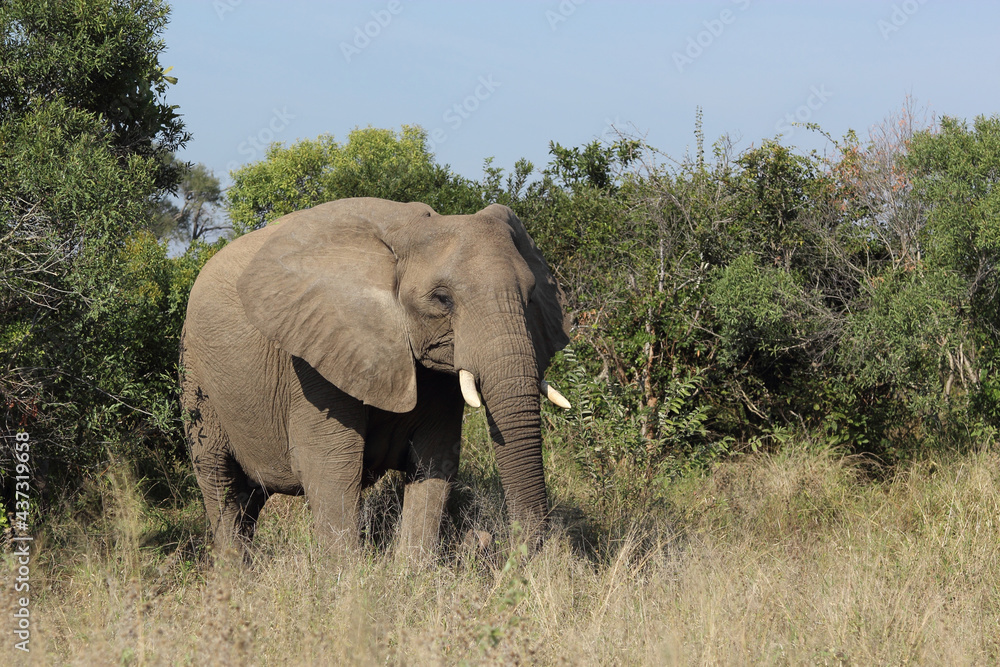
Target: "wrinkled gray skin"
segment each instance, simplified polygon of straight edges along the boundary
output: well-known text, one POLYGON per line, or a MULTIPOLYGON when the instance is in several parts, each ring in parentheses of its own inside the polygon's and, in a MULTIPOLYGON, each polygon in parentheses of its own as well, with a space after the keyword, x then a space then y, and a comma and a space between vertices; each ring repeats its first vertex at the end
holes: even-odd
POLYGON ((192 458, 217 545, 246 548, 265 498, 272 493, 305 494, 320 534, 343 546, 357 545, 360 492, 390 469, 406 472, 400 541, 408 552, 434 552, 450 483, 458 467, 463 405, 457 374, 460 368, 472 372, 483 397, 510 515, 525 524, 541 525, 548 510, 542 463, 538 383, 553 354, 568 342, 560 290, 521 222, 508 208, 496 204, 470 216, 439 216, 429 206, 366 198, 341 200, 294 213, 229 244, 207 263, 191 291, 181 348, 182 397, 192 458))

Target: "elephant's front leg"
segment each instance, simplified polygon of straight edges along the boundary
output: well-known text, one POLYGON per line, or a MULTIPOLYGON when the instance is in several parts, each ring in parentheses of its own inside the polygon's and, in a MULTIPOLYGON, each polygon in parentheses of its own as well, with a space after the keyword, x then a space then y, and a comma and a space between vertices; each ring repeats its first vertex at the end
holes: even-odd
POLYGON ((402 521, 399 538, 399 548, 401 552, 414 559, 419 560, 437 553, 441 523, 450 489, 450 480, 432 477, 413 480, 406 484, 403 505, 402 521))
POLYGON ((313 432, 306 438, 292 438, 292 453, 319 538, 330 543, 337 551, 357 547, 359 536, 359 510, 362 476, 362 465, 364 442, 359 433, 351 429, 337 426, 335 433, 331 433, 324 437, 313 432), (318 446, 317 440, 321 440, 324 446, 318 446))
POLYGON ((293 407, 288 431, 291 463, 301 482, 319 538, 330 543, 336 549, 350 549, 357 546, 359 537, 359 515, 366 422, 364 407, 360 402, 330 385, 311 369, 296 364, 304 392, 304 400, 298 400, 293 407))
POLYGON ((414 434, 407 468, 407 482, 404 493, 402 518, 399 534, 399 549, 410 556, 420 559, 437 553, 441 524, 452 481, 457 472, 461 446, 462 411, 464 404, 456 388, 452 394, 450 384, 432 407, 421 415, 421 423, 414 434))

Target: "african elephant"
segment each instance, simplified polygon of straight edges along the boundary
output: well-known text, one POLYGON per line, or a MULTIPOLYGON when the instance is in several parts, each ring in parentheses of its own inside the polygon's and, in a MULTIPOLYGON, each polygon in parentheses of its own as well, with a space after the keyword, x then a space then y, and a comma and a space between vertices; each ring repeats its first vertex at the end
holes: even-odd
POLYGON ((540 391, 565 408, 567 401, 541 379, 553 355, 569 342, 561 291, 521 221, 506 206, 492 205, 473 215, 441 216, 425 204, 359 198, 335 201, 293 213, 228 244, 205 265, 191 291, 181 345, 182 400, 191 455, 217 545, 245 550, 266 497, 271 493, 305 494, 318 532, 347 548, 358 542, 360 491, 389 470, 402 470, 406 476, 399 540, 407 552, 434 553, 450 482, 458 467, 464 401, 477 408, 484 401, 509 514, 524 523, 543 523, 548 510, 543 471, 540 425, 540 391))

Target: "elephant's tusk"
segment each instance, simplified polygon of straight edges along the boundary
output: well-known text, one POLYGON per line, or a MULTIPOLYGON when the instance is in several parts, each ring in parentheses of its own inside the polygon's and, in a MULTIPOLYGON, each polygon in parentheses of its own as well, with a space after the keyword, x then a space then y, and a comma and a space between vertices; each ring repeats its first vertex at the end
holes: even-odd
POLYGON ((564 409, 570 409, 572 404, 558 391, 542 379, 539 383, 540 392, 550 401, 557 406, 564 409))
POLYGON ((460 386, 463 397, 469 406, 475 408, 479 408, 482 404, 476 388, 475 379, 474 375, 470 371, 463 369, 459 369, 459 376, 460 386))

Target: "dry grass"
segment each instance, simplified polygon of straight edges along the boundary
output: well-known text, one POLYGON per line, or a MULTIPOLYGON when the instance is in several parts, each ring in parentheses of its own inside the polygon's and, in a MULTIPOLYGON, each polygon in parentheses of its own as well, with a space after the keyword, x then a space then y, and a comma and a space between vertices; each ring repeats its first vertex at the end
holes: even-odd
POLYGON ((540 553, 528 559, 501 526, 494 479, 477 473, 458 499, 467 512, 455 521, 454 535, 472 524, 496 531, 499 543, 482 555, 450 539, 440 562, 421 568, 397 562, 382 545, 396 490, 390 479, 365 504, 372 537, 365 552, 342 557, 324 555, 308 534, 308 512, 298 499, 274 498, 265 510, 257 543, 257 562, 247 570, 208 566, 198 543, 204 537, 195 513, 156 518, 126 478, 117 475, 95 492, 104 500, 105 512, 54 528, 73 538, 44 549, 45 566, 32 581, 44 590, 34 611, 38 626, 31 656, 38 664, 314 664, 557 664, 858 665, 889 664, 986 665, 1000 663, 1000 455, 985 453, 948 461, 916 463, 887 481, 866 481, 857 462, 824 451, 762 455, 719 466, 711 475, 683 478, 669 487, 665 501, 638 515, 634 504, 582 501, 584 482, 562 474, 552 476, 560 523, 540 553), (164 524, 185 525, 194 516, 192 536, 173 552, 148 541, 164 524))

